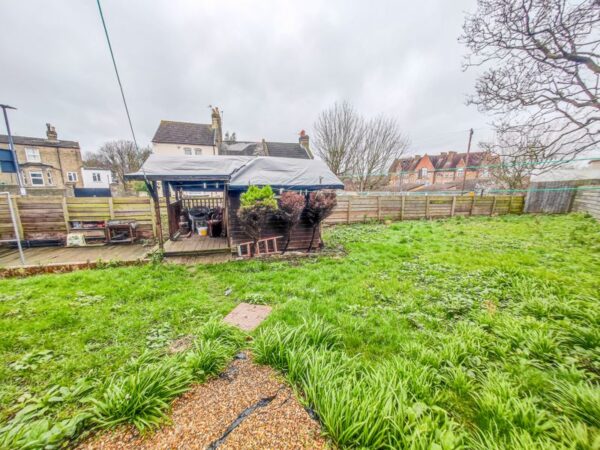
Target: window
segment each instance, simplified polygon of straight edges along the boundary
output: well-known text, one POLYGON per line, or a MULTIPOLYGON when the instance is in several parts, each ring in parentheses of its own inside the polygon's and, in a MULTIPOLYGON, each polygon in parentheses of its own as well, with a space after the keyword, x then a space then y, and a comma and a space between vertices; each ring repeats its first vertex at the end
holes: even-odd
POLYGON ((428 169, 426 168, 421 168, 420 171, 420 178, 426 178, 428 175, 428 169))
POLYGON ((202 149, 200 148, 195 148, 194 151, 195 151, 195 155, 197 156, 202 155, 202 149))
POLYGON ((49 169, 48 168, 46 176, 47 178, 47 184, 51 186, 54 185, 53 179, 53 175, 51 170, 49 169))
POLYGON ((43 173, 41 172, 29 172, 30 179, 33 186, 43 186, 44 184, 43 173))
POLYGON ((184 147, 184 154, 187 155, 192 155, 192 149, 188 147, 184 147))
POLYGON ((464 169, 462 168, 458 168, 456 171, 456 177, 458 178, 463 177, 464 169))
POLYGON ((78 177, 76 172, 67 172, 67 178, 69 182, 77 182, 78 177))
POLYGON ((93 172, 92 174, 92 178, 93 182, 101 182, 101 173, 99 172, 93 172))
POLYGON ((41 159, 39 149, 33 148, 25 148, 26 158, 27 162, 41 162, 41 159))

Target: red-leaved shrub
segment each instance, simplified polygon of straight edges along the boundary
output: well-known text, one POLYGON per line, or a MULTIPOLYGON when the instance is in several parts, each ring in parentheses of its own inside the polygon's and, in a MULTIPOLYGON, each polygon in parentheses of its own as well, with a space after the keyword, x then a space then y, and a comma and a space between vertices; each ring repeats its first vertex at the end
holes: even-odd
POLYGON ((310 193, 306 207, 306 215, 307 219, 312 226, 313 227, 311 240, 309 245, 308 252, 311 251, 316 233, 319 228, 322 221, 330 215, 337 204, 337 197, 335 192, 331 191, 319 191, 310 193))
POLYGON ((289 245, 293 228, 299 223, 301 215, 305 207, 306 203, 305 196, 300 193, 291 191, 287 191, 282 194, 278 200, 278 208, 277 215, 285 224, 285 235, 286 241, 282 253, 285 253, 289 245))

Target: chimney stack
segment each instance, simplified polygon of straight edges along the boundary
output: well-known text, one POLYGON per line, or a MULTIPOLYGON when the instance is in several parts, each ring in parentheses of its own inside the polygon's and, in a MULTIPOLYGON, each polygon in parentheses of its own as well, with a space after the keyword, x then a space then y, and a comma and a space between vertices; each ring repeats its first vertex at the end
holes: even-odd
POLYGON ((222 126, 221 115, 218 107, 211 107, 212 111, 211 116, 211 127, 216 133, 216 144, 219 145, 222 141, 222 126))
POLYGON ((416 160, 420 160, 421 159, 421 155, 415 155, 412 157, 416 160))
POLYGON ((310 151, 309 148, 309 137, 306 133, 305 130, 301 130, 299 134, 299 144, 308 151, 310 151))
POLYGON ((53 127, 50 123, 46 123, 47 130, 46 131, 46 135, 48 140, 52 140, 54 141, 58 140, 57 137, 57 133, 54 126, 53 127))
POLYGON ((440 156, 443 158, 444 158, 449 154, 446 152, 441 152, 440 156))

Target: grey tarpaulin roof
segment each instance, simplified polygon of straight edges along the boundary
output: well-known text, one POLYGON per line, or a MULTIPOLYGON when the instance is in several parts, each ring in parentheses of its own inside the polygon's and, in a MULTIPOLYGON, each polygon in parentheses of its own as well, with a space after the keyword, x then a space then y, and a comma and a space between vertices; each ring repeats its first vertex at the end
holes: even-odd
MULTIPOLYGON (((244 190, 250 185, 269 185, 275 188, 300 189, 314 190, 319 189, 343 189, 343 184, 331 171, 323 161, 310 159, 238 156, 174 156, 150 155, 139 171, 125 176, 129 179, 163 181, 168 181, 192 190, 193 183, 185 182, 222 181, 228 183, 231 190, 244 190)), ((195 186, 196 190, 201 187, 195 186)))

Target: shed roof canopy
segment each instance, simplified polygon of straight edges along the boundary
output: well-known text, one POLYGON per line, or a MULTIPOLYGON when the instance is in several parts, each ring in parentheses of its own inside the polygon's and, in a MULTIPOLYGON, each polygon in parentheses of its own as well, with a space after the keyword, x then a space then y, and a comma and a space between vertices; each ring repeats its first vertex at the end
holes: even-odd
MULTIPOLYGON (((246 190, 249 185, 269 185, 275 188, 316 190, 321 189, 343 189, 343 184, 333 173, 323 161, 310 159, 238 156, 176 156, 150 155, 139 171, 125 176, 129 179, 163 181, 170 182, 175 185, 182 185, 191 190, 195 182, 216 181, 222 181, 228 183, 231 190, 246 190)), ((194 188, 202 190, 202 184, 198 183, 194 188)))

